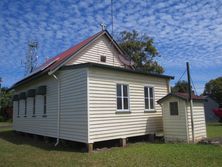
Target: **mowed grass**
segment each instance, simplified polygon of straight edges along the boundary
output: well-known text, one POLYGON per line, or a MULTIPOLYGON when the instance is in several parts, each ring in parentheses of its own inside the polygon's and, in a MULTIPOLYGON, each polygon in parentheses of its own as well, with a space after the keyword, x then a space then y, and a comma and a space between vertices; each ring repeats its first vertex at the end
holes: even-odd
MULTIPOLYGON (((81 152, 80 150, 65 146, 55 147, 51 144, 46 144, 42 141, 36 141, 31 138, 16 134, 8 127, 0 128, 0 166, 5 167, 9 166, 11 167, 28 166, 26 167, 35 166, 51 166, 55 167, 60 166, 121 166, 148 166, 153 167, 164 166, 168 167, 179 166, 213 166, 217 167, 222 165, 222 147, 220 146, 193 144, 158 144, 142 143, 130 144, 125 148, 120 148, 116 147, 109 150, 95 152, 90 154, 81 152)), ((208 125, 208 133, 214 137, 222 136, 221 129, 222 131, 222 126, 218 125, 219 126, 208 125)))
POLYGON ((218 137, 222 137, 222 123, 211 123, 207 125, 207 135, 209 138, 218 137))

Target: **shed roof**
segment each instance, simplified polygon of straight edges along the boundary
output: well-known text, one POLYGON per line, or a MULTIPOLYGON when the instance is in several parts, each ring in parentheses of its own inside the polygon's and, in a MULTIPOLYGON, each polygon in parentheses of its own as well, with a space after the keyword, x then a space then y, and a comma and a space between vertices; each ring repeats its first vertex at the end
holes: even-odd
MULTIPOLYGON (((188 101, 189 99, 189 94, 187 93, 169 93, 169 94, 158 100, 157 102, 160 104, 164 101, 168 99, 170 97, 174 97, 179 98, 183 100, 188 101)), ((204 96, 198 96, 194 94, 193 93, 191 97, 193 101, 203 101, 205 100, 204 96)))

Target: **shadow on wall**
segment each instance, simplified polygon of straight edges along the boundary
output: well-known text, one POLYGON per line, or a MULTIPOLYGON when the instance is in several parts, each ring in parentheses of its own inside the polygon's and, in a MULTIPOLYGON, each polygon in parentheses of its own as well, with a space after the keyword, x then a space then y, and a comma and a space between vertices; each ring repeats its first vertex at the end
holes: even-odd
POLYGON ((146 129, 146 133, 154 134, 155 133, 162 132, 163 130, 163 123, 162 116, 152 116, 148 118, 147 117, 146 129))
POLYGON ((48 138, 46 142, 46 140, 44 140, 43 136, 38 136, 30 134, 20 133, 10 130, 3 130, 5 131, 0 131, 0 139, 2 139, 14 144, 19 145, 28 145, 39 148, 44 150, 51 151, 59 151, 78 152, 84 152, 86 151, 85 144, 81 143, 73 142, 65 141, 67 142, 61 141, 60 144, 56 147, 53 145, 56 143, 56 139, 54 138, 48 138))

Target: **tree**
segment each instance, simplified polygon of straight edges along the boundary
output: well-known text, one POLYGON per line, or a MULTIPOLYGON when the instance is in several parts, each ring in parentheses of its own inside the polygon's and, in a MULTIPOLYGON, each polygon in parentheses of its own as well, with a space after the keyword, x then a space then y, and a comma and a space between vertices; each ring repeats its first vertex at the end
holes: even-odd
POLYGON ((1 106, 0 113, 0 117, 3 117, 4 119, 5 120, 11 117, 12 115, 12 93, 6 90, 9 90, 5 87, 3 87, 0 92, 1 92, 0 104, 1 106))
POLYGON ((180 81, 178 81, 175 85, 175 86, 171 88, 172 93, 180 92, 181 93, 187 93, 188 91, 188 82, 184 80, 180 81))
POLYGON ((222 104, 222 77, 218 77, 218 78, 211 80, 205 84, 205 88, 203 94, 205 95, 209 94, 210 95, 220 104, 222 104))
POLYGON ((121 47, 126 53, 130 58, 130 59, 134 61, 134 66, 137 70, 141 70, 141 71, 158 73, 160 74, 164 72, 164 68, 157 63, 154 59, 159 56, 160 56, 158 52, 153 43, 153 39, 145 35, 138 35, 140 34, 136 31, 134 30, 131 32, 124 31, 119 34, 119 44, 121 47))

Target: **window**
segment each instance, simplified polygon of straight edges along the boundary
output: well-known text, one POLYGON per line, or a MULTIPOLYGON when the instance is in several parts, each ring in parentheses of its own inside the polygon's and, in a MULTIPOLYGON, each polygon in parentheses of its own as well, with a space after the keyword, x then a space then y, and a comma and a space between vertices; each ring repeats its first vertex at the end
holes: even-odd
POLYGON ((145 106, 145 110, 154 110, 154 88, 152 87, 144 87, 144 98, 145 106))
POLYGON ((102 62, 106 62, 106 56, 100 56, 100 61, 102 62))
POLYGON ((128 85, 121 84, 117 84, 117 110, 120 111, 129 111, 129 98, 128 89, 128 85))
POLYGON ((43 96, 44 100, 44 109, 43 114, 46 115, 46 104, 47 100, 46 102, 47 98, 46 100, 46 95, 43 96))
POLYGON ((17 101, 18 107, 17 105, 18 109, 17 111, 17 115, 19 118, 20 106, 20 101, 19 100, 17 101))
POLYGON ((26 117, 27 113, 27 99, 25 99, 25 110, 24 117, 26 117))
POLYGON ((171 102, 169 103, 170 105, 170 115, 178 115, 178 102, 171 102))
POLYGON ((35 110, 36 100, 34 95, 33 100, 33 116, 35 116, 35 110))

